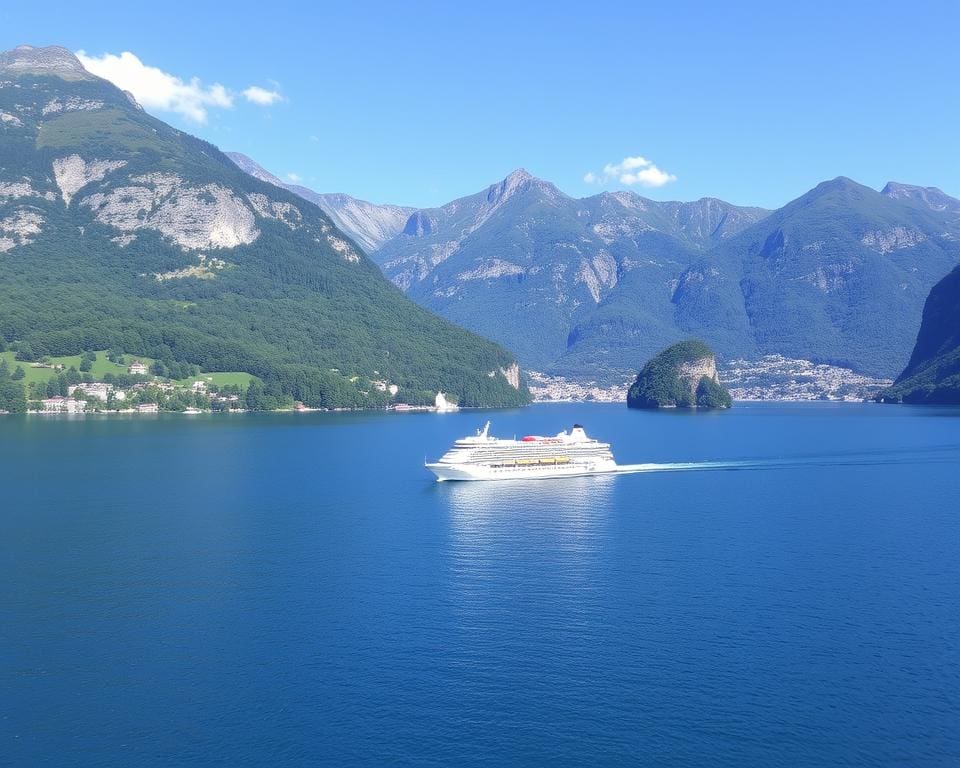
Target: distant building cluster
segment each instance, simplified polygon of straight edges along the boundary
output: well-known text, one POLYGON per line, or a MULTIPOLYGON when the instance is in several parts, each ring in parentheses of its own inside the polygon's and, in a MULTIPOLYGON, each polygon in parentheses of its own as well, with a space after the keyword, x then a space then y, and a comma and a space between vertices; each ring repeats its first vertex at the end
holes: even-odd
POLYGON ((858 402, 871 399, 877 393, 893 384, 891 380, 872 378, 841 367, 815 363, 805 360, 788 358, 781 355, 769 355, 757 360, 735 360, 725 363, 720 370, 720 378, 735 400, 762 400, 797 401, 824 400, 858 402))
POLYGON ((42 400, 43 413, 80 413, 85 412, 87 405, 86 400, 79 400, 69 397, 57 396, 42 400))
MULTIPOLYGON (((110 381, 83 381, 66 385, 60 378, 58 394, 40 399, 33 399, 29 410, 52 414, 64 413, 73 414, 97 412, 134 413, 147 414, 167 410, 184 411, 192 413, 213 410, 237 410, 243 406, 242 390, 236 386, 226 386, 223 391, 213 384, 213 379, 199 378, 184 384, 150 375, 148 364, 138 360, 125 367, 128 374, 143 378, 125 381, 122 389, 115 378, 110 381)), ((63 364, 34 363, 32 367, 42 367, 63 371, 63 364)), ((51 394, 50 389, 46 387, 47 394, 51 394)))
MULTIPOLYGON (((871 378, 844 368, 784 357, 780 355, 770 355, 757 360, 733 360, 722 364, 718 371, 721 383, 728 389, 734 400, 806 401, 813 400, 831 400, 857 402, 870 399, 879 391, 891 385, 891 380, 871 378)), ((534 401, 543 402, 576 401, 625 402, 631 381, 627 380, 621 384, 603 385, 595 381, 584 381, 552 376, 537 372, 528 372, 530 390, 534 401)))
POLYGON ((535 402, 581 402, 585 401, 604 402, 625 402, 630 380, 625 381, 621 384, 603 385, 593 380, 584 381, 555 376, 550 376, 539 372, 528 371, 529 389, 535 402))
POLYGON ((112 394, 115 400, 122 401, 126 399, 126 393, 122 390, 116 390, 112 384, 101 382, 93 382, 71 385, 68 389, 68 396, 74 396, 80 394, 86 397, 94 398, 106 403, 112 394))

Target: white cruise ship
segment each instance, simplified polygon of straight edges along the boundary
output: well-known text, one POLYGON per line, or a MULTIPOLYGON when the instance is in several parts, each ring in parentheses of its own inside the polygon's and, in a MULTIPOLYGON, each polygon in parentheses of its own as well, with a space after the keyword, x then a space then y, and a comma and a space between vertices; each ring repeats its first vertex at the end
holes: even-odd
POLYGON ((520 439, 502 439, 489 436, 489 421, 475 435, 456 440, 451 449, 437 461, 424 465, 437 476, 438 481, 457 480, 488 480, 553 478, 622 472, 614 460, 609 444, 587 437, 581 425, 574 425, 570 432, 562 432, 553 437, 527 436, 520 439))

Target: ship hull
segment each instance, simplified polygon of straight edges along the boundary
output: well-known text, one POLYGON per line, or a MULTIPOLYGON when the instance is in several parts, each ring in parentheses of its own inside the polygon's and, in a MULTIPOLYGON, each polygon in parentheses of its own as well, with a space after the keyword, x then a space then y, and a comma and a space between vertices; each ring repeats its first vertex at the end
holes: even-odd
POLYGON ((620 469, 614 461, 588 463, 573 463, 553 466, 548 465, 509 467, 496 467, 477 464, 472 465, 440 463, 429 463, 424 466, 436 475, 438 482, 453 481, 489 481, 512 480, 552 479, 617 473, 620 469))

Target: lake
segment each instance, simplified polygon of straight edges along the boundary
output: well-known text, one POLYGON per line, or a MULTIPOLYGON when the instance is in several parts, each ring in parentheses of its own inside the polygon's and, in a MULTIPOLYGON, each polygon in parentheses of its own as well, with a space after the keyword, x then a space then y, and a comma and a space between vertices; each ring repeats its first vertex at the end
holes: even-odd
POLYGON ((725 413, 637 412, 601 403, 540 405, 518 410, 442 414, 270 414, 134 417, 0 417, 0 763, 19 766, 371 765, 957 766, 960 753, 960 409, 855 404, 742 404, 725 413), (612 445, 620 463, 715 463, 719 466, 609 477, 471 484, 435 483, 421 465, 488 420, 493 435, 553 434, 577 422, 612 445))

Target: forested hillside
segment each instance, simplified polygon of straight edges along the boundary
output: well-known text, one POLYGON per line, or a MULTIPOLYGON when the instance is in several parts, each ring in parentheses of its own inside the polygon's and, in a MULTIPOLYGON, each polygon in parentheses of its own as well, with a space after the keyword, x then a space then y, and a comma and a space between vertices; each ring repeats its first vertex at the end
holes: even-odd
POLYGON ((315 406, 382 405, 392 398, 420 402, 439 390, 450 392, 464 405, 512 405, 527 402, 527 391, 517 384, 510 353, 416 306, 385 280, 375 265, 312 204, 243 173, 216 148, 145 114, 123 91, 87 73, 67 50, 18 48, 0 58, 0 336, 33 356, 75 354, 83 350, 107 349, 200 366, 203 370, 244 371, 259 377, 274 391, 315 406))

